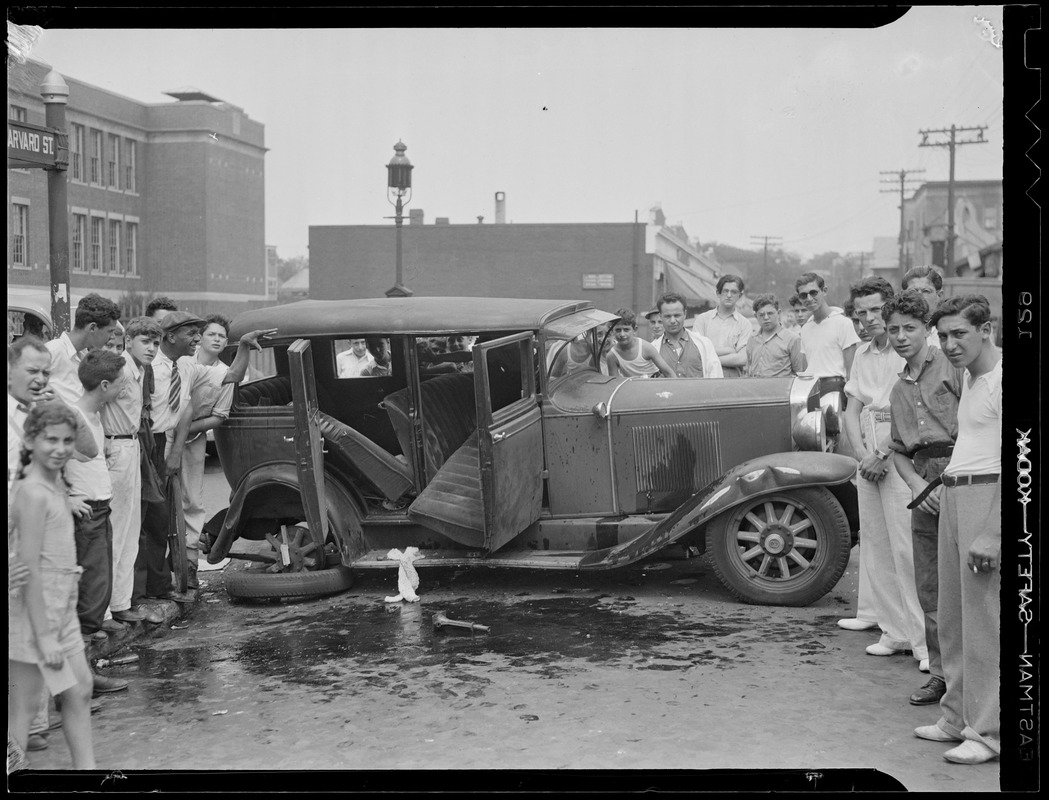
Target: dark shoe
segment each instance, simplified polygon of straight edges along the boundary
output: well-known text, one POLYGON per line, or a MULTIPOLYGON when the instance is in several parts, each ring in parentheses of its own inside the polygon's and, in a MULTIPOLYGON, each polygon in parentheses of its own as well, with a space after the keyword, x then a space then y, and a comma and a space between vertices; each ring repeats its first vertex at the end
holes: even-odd
POLYGON ((199 583, 197 575, 197 567, 196 563, 188 565, 188 572, 187 587, 188 591, 194 591, 199 589, 199 583))
POLYGON ((28 738, 26 750, 29 751, 40 751, 48 749, 48 743, 46 734, 30 734, 28 738))
POLYGON ((909 699, 910 704, 917 705, 927 705, 938 703, 945 693, 946 690, 945 681, 941 678, 934 676, 922 687, 911 695, 909 699))
POLYGON ((85 643, 93 641, 105 641, 108 639, 108 635, 103 629, 89 633, 83 633, 83 636, 85 643))
POLYGON ((197 599, 195 591, 188 591, 185 593, 180 593, 173 590, 162 595, 156 596, 151 596, 150 599, 174 601, 175 603, 190 604, 195 603, 197 599))
POLYGON ((142 605, 137 605, 132 607, 131 612, 141 616, 141 619, 148 623, 157 624, 163 623, 165 619, 163 615, 155 609, 142 605))
POLYGON ((107 676, 105 676, 95 673, 93 676, 93 695, 96 696, 103 694, 124 691, 128 689, 128 681, 107 676))
POLYGON ((126 630, 126 626, 121 622, 114 618, 103 620, 102 626, 102 630, 107 633, 119 633, 126 630))
POLYGON ((123 623, 132 623, 144 621, 145 617, 142 613, 129 609, 126 610, 116 611, 112 612, 113 619, 123 623))

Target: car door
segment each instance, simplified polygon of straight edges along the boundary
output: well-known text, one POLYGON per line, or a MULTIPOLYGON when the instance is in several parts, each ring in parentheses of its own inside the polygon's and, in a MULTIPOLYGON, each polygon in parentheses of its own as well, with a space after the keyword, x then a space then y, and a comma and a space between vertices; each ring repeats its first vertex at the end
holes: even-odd
MULTIPOLYGON (((323 440, 319 425, 319 408, 317 403, 311 343, 304 339, 298 339, 288 349, 288 355, 295 421, 295 446, 300 495, 311 534, 319 549, 323 548, 328 532, 328 518, 324 482, 323 440)), ((319 558, 318 563, 323 564, 324 560, 319 558)))
POLYGON ((484 546, 487 551, 495 551, 538 519, 541 511, 543 470, 542 418, 536 391, 536 360, 535 340, 532 332, 523 332, 474 346, 473 353, 479 461, 485 522, 484 546))

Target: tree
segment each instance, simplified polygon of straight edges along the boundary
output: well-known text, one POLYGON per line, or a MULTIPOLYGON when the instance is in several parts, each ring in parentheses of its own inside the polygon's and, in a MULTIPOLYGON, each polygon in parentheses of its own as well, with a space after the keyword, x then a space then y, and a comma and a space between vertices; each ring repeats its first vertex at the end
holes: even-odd
POLYGON ((283 283, 304 269, 308 269, 309 265, 308 256, 299 255, 286 259, 278 257, 277 261, 278 265, 278 285, 283 283))

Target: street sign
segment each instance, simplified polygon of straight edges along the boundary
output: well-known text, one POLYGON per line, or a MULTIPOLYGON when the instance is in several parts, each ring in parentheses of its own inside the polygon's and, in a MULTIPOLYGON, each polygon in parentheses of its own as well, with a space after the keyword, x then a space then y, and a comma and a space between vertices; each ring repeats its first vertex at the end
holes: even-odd
POLYGON ((64 167, 68 165, 68 143, 65 135, 54 129, 8 120, 8 168, 47 168, 64 167))

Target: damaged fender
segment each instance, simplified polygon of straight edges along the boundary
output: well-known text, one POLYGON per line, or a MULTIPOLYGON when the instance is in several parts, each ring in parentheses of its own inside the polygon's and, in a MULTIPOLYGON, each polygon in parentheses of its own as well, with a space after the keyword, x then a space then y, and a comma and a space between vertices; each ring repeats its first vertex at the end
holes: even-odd
POLYGON ((612 547, 592 552, 581 559, 579 569, 609 569, 637 561, 659 550, 734 506, 757 497, 785 490, 817 486, 831 487, 850 482, 858 467, 854 459, 843 455, 799 451, 766 455, 743 462, 691 496, 673 513, 631 541, 612 547))

